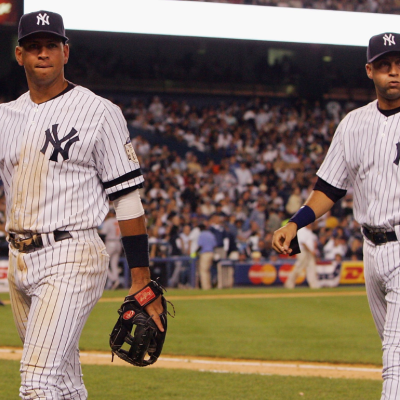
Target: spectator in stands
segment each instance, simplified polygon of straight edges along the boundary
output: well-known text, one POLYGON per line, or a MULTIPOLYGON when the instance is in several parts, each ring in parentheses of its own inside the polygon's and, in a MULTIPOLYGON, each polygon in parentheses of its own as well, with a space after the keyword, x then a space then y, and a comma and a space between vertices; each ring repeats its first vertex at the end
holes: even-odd
POLYGON ((119 270, 119 261, 122 250, 122 245, 120 231, 118 222, 115 213, 115 211, 111 206, 110 209, 105 220, 101 226, 100 233, 105 236, 105 244, 106 250, 110 258, 109 268, 107 272, 107 278, 106 288, 113 290, 117 289, 120 285, 119 270))
MULTIPOLYGON (((181 285, 187 285, 189 281, 189 276, 188 272, 189 268, 189 264, 182 260, 176 260, 174 263, 174 268, 173 273, 169 280, 168 285, 171 287, 178 287, 181 285)), ((176 246, 179 250, 179 254, 175 254, 182 256, 190 257, 191 251, 192 240, 190 235, 191 231, 191 227, 189 224, 185 224, 181 232, 174 236, 176 242, 176 246)))
POLYGON ((291 215, 295 213, 303 204, 303 199, 301 195, 301 191, 299 186, 295 185, 297 186, 294 186, 293 192, 290 196, 286 204, 285 208, 288 214, 291 215))
POLYGON ((250 227, 250 234, 247 241, 247 247, 246 252, 249 257, 253 251, 259 251, 259 240, 260 242, 262 235, 263 237, 263 231, 257 223, 258 222, 252 221, 250 227))
POLYGON ((345 238, 337 233, 333 233, 331 237, 323 248, 323 250, 324 258, 328 260, 334 260, 336 255, 338 254, 343 258, 344 258, 347 251, 347 247, 345 238))
POLYGON ((237 179, 238 187, 239 191, 242 192, 246 189, 247 185, 249 185, 253 183, 253 179, 252 174, 246 162, 245 161, 241 161, 240 163, 240 167, 235 169, 234 172, 237 179))
POLYGON ((266 215, 267 213, 265 205, 262 201, 258 201, 260 202, 257 202, 256 207, 252 210, 248 219, 249 224, 255 223, 262 232, 261 231, 261 235, 264 231, 266 222, 266 215))
POLYGON ((214 250, 217 244, 214 234, 207 228, 205 224, 199 224, 200 234, 198 240, 199 264, 199 269, 200 285, 203 290, 208 290, 212 288, 211 281, 211 268, 213 261, 214 254, 214 250))
POLYGON ((152 115, 155 122, 161 122, 163 119, 164 111, 164 107, 158 96, 154 96, 153 100, 149 107, 149 111, 152 115))
POLYGON ((296 261, 290 274, 284 285, 285 288, 292 289, 295 287, 297 277, 299 276, 302 271, 306 270, 306 274, 308 283, 311 288, 319 288, 320 286, 318 281, 318 277, 316 269, 317 236, 313 233, 311 224, 298 231, 298 239, 301 252, 296 255, 296 261))
POLYGON ((200 204, 200 209, 201 213, 207 217, 211 216, 215 211, 215 206, 213 203, 211 198, 209 197, 205 197, 200 200, 201 206, 200 204))
POLYGON ((350 242, 350 244, 345 255, 345 258, 348 259, 355 261, 358 260, 363 260, 362 242, 361 238, 355 237, 353 237, 350 242))
POLYGON ((224 222, 224 215, 218 214, 216 213, 211 216, 209 223, 209 229, 211 233, 215 236, 216 241, 216 245, 214 249, 214 259, 218 261, 227 257, 227 253, 229 246, 229 241, 228 234, 225 229, 224 222))
POLYGON ((196 189, 193 181, 192 180, 188 182, 187 186, 182 193, 180 197, 185 204, 189 204, 192 212, 196 212, 200 198, 196 189))
POLYGON ((169 197, 166 191, 162 188, 161 183, 161 182, 157 180, 153 183, 153 187, 149 190, 148 195, 150 199, 156 199, 158 200, 162 198, 163 199, 168 199, 169 197))

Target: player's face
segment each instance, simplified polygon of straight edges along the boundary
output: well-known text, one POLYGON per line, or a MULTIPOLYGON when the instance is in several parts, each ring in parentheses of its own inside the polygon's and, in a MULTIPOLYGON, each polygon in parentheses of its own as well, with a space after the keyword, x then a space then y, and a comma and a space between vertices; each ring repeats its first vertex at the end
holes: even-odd
POLYGON ((19 65, 24 66, 28 82, 38 86, 48 86, 64 79, 64 65, 68 62, 69 52, 69 46, 63 43, 59 37, 45 33, 40 33, 32 35, 25 39, 21 45, 16 47, 16 58, 19 65))
POLYGON ((382 109, 390 109, 400 107, 400 53, 388 53, 369 64, 366 64, 366 71, 369 78, 373 80, 376 89, 379 105, 382 109))

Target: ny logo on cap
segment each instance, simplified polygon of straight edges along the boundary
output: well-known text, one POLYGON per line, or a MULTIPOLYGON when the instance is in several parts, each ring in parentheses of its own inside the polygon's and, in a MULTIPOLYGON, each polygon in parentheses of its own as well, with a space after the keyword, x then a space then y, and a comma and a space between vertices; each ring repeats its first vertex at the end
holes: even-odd
POLYGON ((46 25, 50 25, 49 20, 49 15, 46 13, 45 12, 43 16, 42 14, 37 15, 37 25, 40 25, 40 21, 44 27, 45 24, 46 25))
POLYGON ((394 40, 394 35, 390 34, 389 35, 389 36, 386 34, 383 36, 384 42, 385 47, 387 45, 391 46, 392 44, 395 45, 396 45, 396 44, 394 40))

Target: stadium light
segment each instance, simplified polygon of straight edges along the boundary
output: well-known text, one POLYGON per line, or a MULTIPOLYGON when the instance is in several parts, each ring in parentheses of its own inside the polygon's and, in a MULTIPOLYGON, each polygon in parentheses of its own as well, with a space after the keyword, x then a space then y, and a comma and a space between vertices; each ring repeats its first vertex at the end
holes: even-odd
POLYGON ((24 0, 24 12, 47 10, 60 13, 64 18, 66 29, 166 35, 237 39, 284 42, 301 43, 311 43, 356 46, 367 46, 370 37, 379 33, 400 31, 400 15, 395 15, 291 8, 188 1, 158 0, 118 0, 110 2, 102 2, 91 0, 24 0))

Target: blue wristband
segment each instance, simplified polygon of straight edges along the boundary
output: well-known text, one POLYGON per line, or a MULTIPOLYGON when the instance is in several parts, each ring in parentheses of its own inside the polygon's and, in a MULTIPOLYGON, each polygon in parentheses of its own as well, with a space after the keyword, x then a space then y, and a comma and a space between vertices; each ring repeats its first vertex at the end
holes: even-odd
POLYGON ((315 221, 316 217, 314 212, 309 206, 305 205, 306 206, 302 206, 292 218, 290 218, 289 222, 293 222, 296 223, 297 227, 298 230, 310 224, 315 221))

